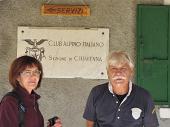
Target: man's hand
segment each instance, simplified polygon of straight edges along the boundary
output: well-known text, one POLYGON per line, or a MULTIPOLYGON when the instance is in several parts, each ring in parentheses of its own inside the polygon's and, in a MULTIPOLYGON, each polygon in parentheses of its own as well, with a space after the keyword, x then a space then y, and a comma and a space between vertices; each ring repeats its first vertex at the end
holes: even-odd
POLYGON ((94 126, 94 122, 89 120, 86 121, 86 126, 89 127, 93 127, 94 126))

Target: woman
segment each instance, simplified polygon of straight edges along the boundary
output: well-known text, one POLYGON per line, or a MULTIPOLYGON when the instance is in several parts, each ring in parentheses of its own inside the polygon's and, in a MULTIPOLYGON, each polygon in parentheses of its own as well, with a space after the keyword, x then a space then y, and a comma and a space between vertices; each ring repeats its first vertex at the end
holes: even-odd
MULTIPOLYGON (((43 69, 41 63, 36 59, 32 57, 28 56, 21 56, 13 61, 9 73, 9 81, 13 88, 13 89, 22 100, 24 105, 25 110, 24 117, 24 127, 44 127, 44 120, 42 115, 39 109, 38 103, 37 102, 40 97, 38 94, 36 94, 34 90, 40 87, 43 74, 43 69)), ((19 112, 18 103, 15 97, 11 96, 6 96, 2 99, 0 107, 0 127, 20 127, 19 122, 19 112)), ((55 127, 62 127, 61 122, 58 118, 56 121, 55 127)))

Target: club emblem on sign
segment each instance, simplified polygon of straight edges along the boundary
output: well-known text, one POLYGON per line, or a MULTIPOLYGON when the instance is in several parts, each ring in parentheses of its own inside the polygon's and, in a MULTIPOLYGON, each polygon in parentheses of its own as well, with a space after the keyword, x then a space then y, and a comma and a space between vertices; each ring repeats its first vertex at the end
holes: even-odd
POLYGON ((25 41, 30 45, 33 47, 26 47, 25 52, 25 54, 33 57, 39 60, 40 61, 42 61, 43 58, 46 58, 44 52, 45 54, 45 50, 44 47, 39 48, 38 46, 45 42, 46 41, 48 40, 46 39, 42 39, 39 41, 38 42, 35 38, 33 41, 30 39, 24 39, 24 41, 25 41))
POLYGON ((138 108, 132 108, 131 111, 132 111, 132 115, 135 120, 139 119, 139 118, 141 114, 142 110, 138 108))

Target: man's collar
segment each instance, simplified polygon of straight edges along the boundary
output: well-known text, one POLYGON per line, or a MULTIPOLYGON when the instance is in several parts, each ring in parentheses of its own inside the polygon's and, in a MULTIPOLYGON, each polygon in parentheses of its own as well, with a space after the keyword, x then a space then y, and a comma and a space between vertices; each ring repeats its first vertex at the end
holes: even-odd
MULTIPOLYGON (((132 81, 130 79, 129 84, 129 90, 127 96, 129 96, 132 90, 132 81)), ((116 93, 113 93, 113 91, 111 83, 109 81, 108 86, 108 88, 110 92, 110 93, 114 94, 116 93)))

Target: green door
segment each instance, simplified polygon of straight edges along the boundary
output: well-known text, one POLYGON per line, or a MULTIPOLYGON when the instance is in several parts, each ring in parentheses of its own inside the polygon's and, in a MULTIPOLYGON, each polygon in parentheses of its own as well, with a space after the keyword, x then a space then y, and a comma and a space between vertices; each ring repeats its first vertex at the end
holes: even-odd
POLYGON ((138 84, 148 90, 151 94, 156 104, 170 104, 170 68, 170 40, 169 42, 170 36, 169 28, 170 23, 169 12, 170 8, 167 6, 156 6, 142 5, 138 5, 137 12, 137 84, 138 84))

